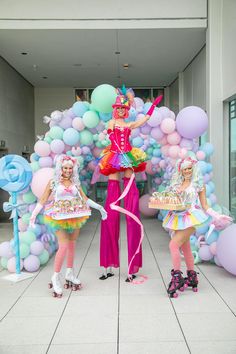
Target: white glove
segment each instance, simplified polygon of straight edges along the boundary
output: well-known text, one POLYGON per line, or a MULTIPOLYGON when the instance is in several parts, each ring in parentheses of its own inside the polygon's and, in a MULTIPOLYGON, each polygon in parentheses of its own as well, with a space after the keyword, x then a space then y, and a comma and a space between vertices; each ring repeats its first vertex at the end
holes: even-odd
POLYGON ((35 208, 34 209, 30 218, 29 226, 32 228, 34 228, 35 224, 35 221, 38 214, 39 214, 43 207, 43 205, 39 203, 37 203, 35 208))
POLYGON ((103 207, 92 200, 91 199, 87 199, 87 205, 92 208, 99 210, 99 211, 101 214, 102 221, 103 220, 107 219, 107 213, 105 209, 103 207))

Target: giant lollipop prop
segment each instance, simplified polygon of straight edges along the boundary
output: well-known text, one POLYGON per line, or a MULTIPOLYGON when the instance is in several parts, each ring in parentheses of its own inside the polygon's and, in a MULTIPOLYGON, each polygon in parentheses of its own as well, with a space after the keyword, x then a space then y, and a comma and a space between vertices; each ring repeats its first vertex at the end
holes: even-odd
POLYGON ((15 250, 16 262, 16 275, 20 275, 20 251, 19 246, 18 223, 18 214, 21 213, 24 204, 17 204, 17 194, 23 190, 28 187, 32 179, 32 172, 31 168, 29 164, 23 157, 16 155, 6 155, 0 159, 0 187, 6 191, 11 195, 11 202, 4 203, 3 208, 5 212, 12 211, 11 218, 13 218, 14 245, 15 250))

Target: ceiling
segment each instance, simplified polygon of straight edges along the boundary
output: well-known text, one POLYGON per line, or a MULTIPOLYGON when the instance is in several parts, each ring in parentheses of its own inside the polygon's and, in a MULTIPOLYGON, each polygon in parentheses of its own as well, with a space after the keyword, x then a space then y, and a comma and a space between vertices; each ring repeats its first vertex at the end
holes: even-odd
POLYGON ((151 29, 93 30, 4 30, 0 30, 0 55, 26 79, 35 87, 94 87, 102 83, 109 83, 117 87, 123 83, 131 87, 158 86, 167 86, 176 78, 177 74, 183 70, 205 44, 205 28, 174 29, 151 29), (128 69, 123 69, 123 64, 130 64, 128 69), (29 54, 21 55, 22 51, 29 54))

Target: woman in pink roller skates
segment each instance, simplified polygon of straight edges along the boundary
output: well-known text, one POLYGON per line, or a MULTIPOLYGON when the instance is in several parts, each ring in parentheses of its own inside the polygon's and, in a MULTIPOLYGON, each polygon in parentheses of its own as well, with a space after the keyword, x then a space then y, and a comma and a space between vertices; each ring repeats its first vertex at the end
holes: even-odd
POLYGON ((76 241, 79 235, 80 229, 86 222, 91 214, 90 206, 91 207, 99 210, 104 220, 107 214, 103 207, 86 197, 81 188, 78 173, 78 167, 76 159, 67 155, 63 155, 58 158, 55 171, 55 176, 48 184, 43 195, 32 213, 30 220, 32 228, 37 216, 43 208, 48 199, 52 194, 53 200, 45 206, 44 217, 44 221, 51 231, 55 233, 58 239, 59 247, 55 257, 54 266, 54 272, 49 287, 53 289, 53 296, 58 297, 62 297, 62 286, 60 277, 60 273, 63 262, 67 253, 67 267, 65 277, 65 288, 72 288, 72 290, 79 290, 81 287, 81 281, 74 274, 73 269, 76 241))
POLYGON ((206 198, 205 188, 202 177, 197 165, 197 161, 189 157, 184 159, 177 161, 177 166, 172 178, 171 184, 168 190, 172 191, 180 195, 186 206, 186 210, 182 211, 169 211, 163 221, 163 226, 172 231, 172 238, 169 244, 173 268, 171 272, 171 280, 167 291, 170 297, 178 297, 177 290, 182 290, 187 286, 192 287, 193 291, 197 291, 198 281, 197 274, 194 268, 194 257, 193 257, 190 245, 190 237, 195 231, 195 227, 203 223, 212 217, 212 224, 221 229, 227 226, 232 222, 232 218, 225 215, 221 215, 208 206, 206 198), (183 278, 180 268, 181 264, 180 249, 182 250, 187 268, 187 278, 183 278), (198 199, 201 202, 199 207, 198 199))

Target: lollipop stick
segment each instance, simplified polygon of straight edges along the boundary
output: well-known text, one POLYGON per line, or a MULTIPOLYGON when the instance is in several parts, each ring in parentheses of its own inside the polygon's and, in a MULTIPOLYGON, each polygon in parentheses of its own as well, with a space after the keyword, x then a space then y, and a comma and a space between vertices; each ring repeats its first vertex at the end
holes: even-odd
MULTIPOLYGON (((14 242, 15 251, 16 261, 16 274, 20 274, 20 250, 19 243, 18 226, 18 215, 17 208, 15 211, 15 215, 13 219, 13 224, 14 242)), ((16 192, 12 192, 12 203, 15 204, 17 203, 17 194, 16 192)))

